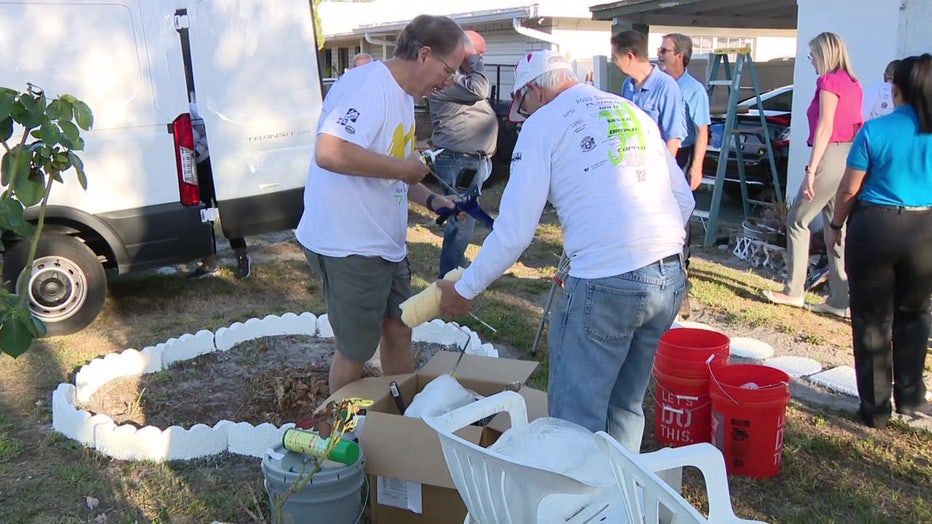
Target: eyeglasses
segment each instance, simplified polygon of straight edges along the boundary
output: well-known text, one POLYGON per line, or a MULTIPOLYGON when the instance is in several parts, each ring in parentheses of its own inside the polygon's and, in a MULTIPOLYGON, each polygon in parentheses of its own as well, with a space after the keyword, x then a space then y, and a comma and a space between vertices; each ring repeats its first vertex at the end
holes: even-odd
POLYGON ((457 69, 452 68, 438 55, 432 55, 430 56, 435 56, 443 65, 447 74, 448 74, 450 78, 454 77, 457 71, 457 69))
POLYGON ((675 51, 674 49, 670 49, 662 47, 661 47, 657 49, 658 53, 658 54, 663 55, 667 53, 674 53, 675 51))
POLYGON ((520 115, 525 118, 529 118, 530 114, 525 108, 525 98, 529 90, 529 86, 525 85, 520 91, 521 101, 516 112, 520 115))

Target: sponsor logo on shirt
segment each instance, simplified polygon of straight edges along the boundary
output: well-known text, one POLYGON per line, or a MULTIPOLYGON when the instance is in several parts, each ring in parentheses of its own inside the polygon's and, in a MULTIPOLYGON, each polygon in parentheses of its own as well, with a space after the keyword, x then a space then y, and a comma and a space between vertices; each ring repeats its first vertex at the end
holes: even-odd
POLYGON ((347 133, 351 135, 355 134, 355 132, 356 132, 354 127, 350 125, 345 125, 344 128, 347 133))
POLYGON ((582 151, 587 152, 592 151, 596 147, 596 143, 595 139, 591 136, 587 136, 582 139, 580 143, 580 147, 582 151))
POLYGON ((355 123, 361 114, 354 108, 350 108, 343 117, 337 120, 337 124, 344 126, 348 125, 350 123, 355 123))
POLYGON ((518 162, 518 161, 522 160, 522 153, 520 152, 515 152, 512 157, 511 160, 512 163, 518 162))

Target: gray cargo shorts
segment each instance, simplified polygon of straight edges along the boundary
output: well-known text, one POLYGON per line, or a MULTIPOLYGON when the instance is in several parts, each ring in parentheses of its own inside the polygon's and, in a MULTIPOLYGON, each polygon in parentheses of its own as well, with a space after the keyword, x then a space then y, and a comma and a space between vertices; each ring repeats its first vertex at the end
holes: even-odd
POLYGON ((305 248, 304 252, 309 265, 321 279, 328 317, 336 339, 337 348, 343 356, 357 362, 364 362, 372 357, 380 341, 382 324, 385 318, 401 318, 400 304, 411 296, 410 271, 407 257, 399 262, 390 262, 380 257, 356 255, 344 257, 331 257, 315 253, 305 248))

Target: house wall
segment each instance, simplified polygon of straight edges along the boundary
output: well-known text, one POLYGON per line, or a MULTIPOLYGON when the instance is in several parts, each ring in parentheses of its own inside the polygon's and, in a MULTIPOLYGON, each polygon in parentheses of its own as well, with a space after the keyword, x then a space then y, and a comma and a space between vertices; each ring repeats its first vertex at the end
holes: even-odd
MULTIPOLYGON (((838 33, 845 42, 856 74, 864 87, 882 79, 882 73, 889 61, 904 54, 908 48, 912 54, 928 47, 927 30, 932 24, 932 8, 927 0, 890 0, 879 2, 875 0, 798 0, 798 33, 797 56, 804 57, 808 54, 808 42, 823 30, 838 33)), ((794 200, 805 175, 804 169, 809 160, 810 150, 806 143, 809 132, 806 111, 814 95, 817 76, 808 59, 802 58, 796 61, 794 72, 793 120, 787 182, 787 198, 794 200)))

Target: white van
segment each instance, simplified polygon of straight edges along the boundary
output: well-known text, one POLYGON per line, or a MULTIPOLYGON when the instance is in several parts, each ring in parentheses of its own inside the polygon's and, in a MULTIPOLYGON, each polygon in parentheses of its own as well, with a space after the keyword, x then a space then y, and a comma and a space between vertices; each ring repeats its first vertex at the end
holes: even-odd
MULTIPOLYGON (((14 0, 0 3, 0 84, 23 91, 29 82, 43 89, 51 99, 67 92, 88 103, 95 116, 94 129, 85 133, 86 147, 81 155, 89 184, 84 192, 71 171, 64 173, 65 184, 54 185, 29 289, 32 308, 53 335, 72 333, 88 325, 101 310, 107 291, 106 270, 117 274, 195 260, 216 251, 212 220, 220 219, 224 236, 233 238, 296 227, 303 209, 303 188, 312 153, 314 134, 321 107, 321 83, 310 0, 14 0), (194 156, 190 102, 195 98, 208 140, 212 175, 218 204, 215 209, 200 201, 194 156)), ((3 283, 12 290, 25 265, 27 243, 4 237, 3 283)))

